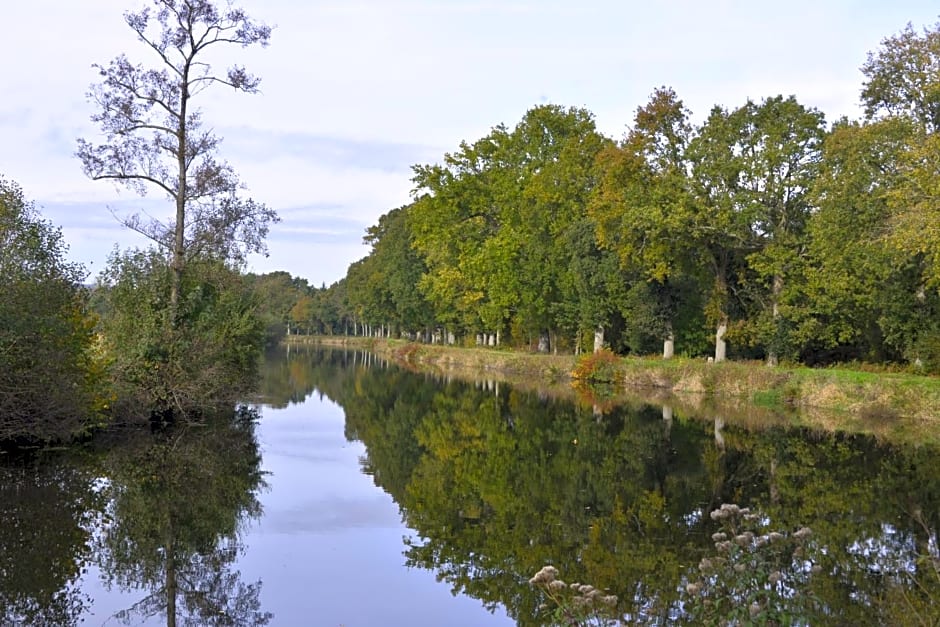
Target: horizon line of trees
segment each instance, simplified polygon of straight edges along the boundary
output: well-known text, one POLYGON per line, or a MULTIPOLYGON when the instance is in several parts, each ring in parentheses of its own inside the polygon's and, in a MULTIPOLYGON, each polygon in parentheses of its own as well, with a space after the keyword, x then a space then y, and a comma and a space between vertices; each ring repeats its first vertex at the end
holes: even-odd
POLYGON ((730 109, 718 106, 698 125, 672 88, 660 87, 638 111, 624 138, 617 142, 599 133, 588 109, 545 104, 531 108, 514 128, 499 124, 481 139, 463 142, 439 163, 413 166, 413 202, 385 213, 363 238, 373 248, 334 285, 306 291, 285 317, 298 330, 314 333, 359 333, 574 352, 607 346, 620 353, 734 357, 817 364, 851 360, 915 364, 936 372, 940 367, 940 140, 940 25, 919 32, 909 27, 884 41, 862 66, 864 119, 840 119, 828 127, 821 111, 801 104, 795 96, 775 96, 730 109))

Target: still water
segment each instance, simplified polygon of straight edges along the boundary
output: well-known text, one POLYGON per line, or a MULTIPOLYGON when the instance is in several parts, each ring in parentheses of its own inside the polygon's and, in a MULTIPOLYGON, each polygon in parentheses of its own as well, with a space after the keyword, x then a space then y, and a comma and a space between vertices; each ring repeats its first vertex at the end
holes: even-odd
POLYGON ((224 421, 175 432, 115 434, 80 451, 51 452, 35 457, 0 456, 0 625, 465 625, 540 625, 547 620, 546 598, 527 581, 544 564, 554 564, 567 581, 589 582, 617 598, 616 614, 630 622, 649 624, 693 623, 753 602, 765 616, 797 624, 914 624, 940 615, 937 540, 940 512, 940 456, 933 445, 897 446, 865 437, 776 428, 748 429, 643 404, 605 408, 502 386, 433 378, 401 370, 359 352, 309 350, 269 354, 256 407, 224 421), (709 514, 723 503, 736 503, 760 514, 729 522, 792 538, 806 525, 813 533, 797 547, 728 551, 727 567, 702 571, 703 559, 717 556, 713 534, 730 524, 709 514))

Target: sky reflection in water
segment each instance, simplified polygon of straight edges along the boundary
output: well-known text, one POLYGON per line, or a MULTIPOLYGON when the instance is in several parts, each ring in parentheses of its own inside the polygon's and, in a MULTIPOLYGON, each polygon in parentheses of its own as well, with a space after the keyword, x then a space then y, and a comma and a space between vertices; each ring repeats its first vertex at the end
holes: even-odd
POLYGON ((360 442, 349 443, 343 435, 344 419, 341 407, 311 395, 304 403, 281 409, 265 408, 259 431, 270 489, 261 496, 265 515, 246 538, 249 550, 240 562, 243 574, 248 581, 259 577, 265 582, 262 594, 265 609, 275 614, 272 624, 363 625, 513 625, 508 618, 490 615, 478 600, 452 596, 446 583, 438 583, 430 571, 404 568, 402 537, 411 533, 402 523, 398 508, 391 497, 375 486, 369 476, 362 474, 358 460, 366 449, 360 442))

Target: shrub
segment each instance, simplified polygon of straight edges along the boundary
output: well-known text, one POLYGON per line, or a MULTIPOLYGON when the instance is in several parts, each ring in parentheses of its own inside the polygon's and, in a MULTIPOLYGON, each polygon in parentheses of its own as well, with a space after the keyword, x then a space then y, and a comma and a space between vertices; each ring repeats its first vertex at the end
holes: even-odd
POLYGON ((67 440, 89 428, 96 420, 97 411, 105 402, 100 393, 100 366, 94 351, 94 320, 87 307, 87 293, 81 285, 85 273, 82 267, 65 261, 66 246, 58 229, 42 219, 31 203, 25 200, 19 187, 0 178, 0 334, 0 440, 35 441, 67 440))
POLYGON ((608 349, 602 349, 593 353, 582 356, 578 361, 571 376, 577 381, 591 383, 618 383, 622 381, 624 372, 620 358, 608 349))
POLYGON ((182 285, 177 320, 170 320, 171 273, 162 252, 151 250, 115 254, 101 278, 107 297, 101 327, 116 395, 116 411, 122 420, 139 420, 155 414, 166 417, 196 415, 212 409, 230 408, 253 387, 261 356, 264 328, 256 312, 254 299, 236 271, 213 259, 190 260, 182 285))

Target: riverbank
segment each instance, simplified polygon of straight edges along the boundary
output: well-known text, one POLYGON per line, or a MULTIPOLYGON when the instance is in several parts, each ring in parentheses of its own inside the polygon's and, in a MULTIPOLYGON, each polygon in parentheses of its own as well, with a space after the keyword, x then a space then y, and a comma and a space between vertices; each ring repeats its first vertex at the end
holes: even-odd
POLYGON ((940 378, 896 373, 872 372, 835 368, 824 369, 768 367, 759 362, 735 362, 709 363, 704 360, 625 357, 618 360, 618 379, 624 389, 601 394, 589 388, 574 389, 571 374, 578 360, 574 355, 547 355, 489 348, 462 348, 410 343, 405 341, 368 338, 290 336, 291 344, 335 345, 367 349, 405 367, 455 376, 502 381, 518 386, 545 388, 553 393, 580 396, 584 401, 602 405, 630 402, 658 403, 680 413, 687 412, 760 427, 784 424, 838 431, 869 433, 897 441, 940 441, 940 378))

